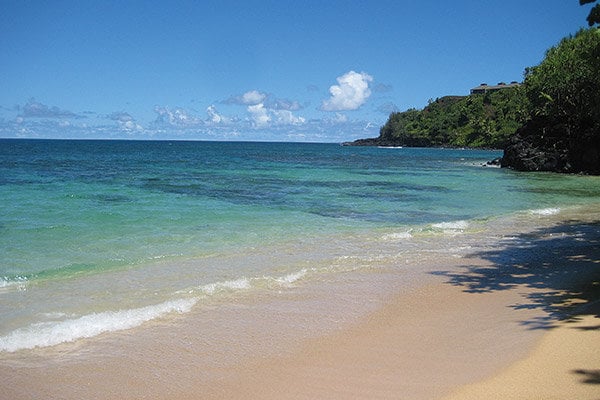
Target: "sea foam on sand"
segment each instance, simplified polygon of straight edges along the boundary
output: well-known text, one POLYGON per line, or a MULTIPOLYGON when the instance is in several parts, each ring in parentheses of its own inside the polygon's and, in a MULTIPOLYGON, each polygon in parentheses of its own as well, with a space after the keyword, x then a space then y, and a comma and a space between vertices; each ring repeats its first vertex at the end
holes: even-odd
POLYGON ((39 347, 47 347, 84 338, 90 338, 106 332, 113 332, 133 328, 146 322, 174 312, 181 313, 189 312, 198 299, 179 299, 144 307, 133 309, 95 313, 82 316, 78 318, 60 321, 36 323, 24 328, 20 328, 0 338, 0 351, 12 352, 24 349, 31 349, 39 347))

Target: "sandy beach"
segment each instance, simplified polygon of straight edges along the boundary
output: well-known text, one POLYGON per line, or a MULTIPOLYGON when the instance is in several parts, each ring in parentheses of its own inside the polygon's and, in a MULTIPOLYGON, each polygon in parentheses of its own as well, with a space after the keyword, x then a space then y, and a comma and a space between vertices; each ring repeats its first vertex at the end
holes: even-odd
POLYGON ((458 389, 444 400, 490 399, 563 399, 572 398, 593 400, 600 398, 600 358, 600 327, 598 317, 587 315, 568 323, 560 324, 556 329, 546 334, 535 348, 528 356, 489 379, 458 389))
MULTIPOLYGON (((138 399, 469 399, 473 398, 600 399, 599 373, 600 369, 600 322, 597 303, 600 286, 600 226, 593 222, 565 221, 557 225, 521 233, 511 246, 474 253, 460 259, 441 260, 422 276, 421 283, 398 293, 381 307, 348 327, 296 343, 287 350, 258 357, 240 357, 237 363, 224 367, 216 365, 214 375, 203 363, 207 348, 197 333, 199 328, 189 321, 174 331, 157 327, 143 339, 128 345, 127 334, 98 346, 88 344, 74 357, 64 354, 51 362, 38 355, 40 362, 26 363, 15 358, 3 361, 0 370, 4 399, 46 398, 51 399, 138 399), (80 358, 104 348, 109 347, 113 354, 80 358), (170 351, 165 353, 158 344, 159 338, 170 351)), ((267 336, 261 329, 248 332, 247 336, 277 347, 278 330, 267 336)), ((248 343, 237 343, 242 349, 248 343)))
POLYGON ((223 392, 214 394, 213 398, 308 399, 312 398, 329 399, 474 399, 488 398, 509 399, 533 398, 540 399, 599 399, 598 377, 600 356, 597 344, 600 340, 597 317, 588 315, 571 321, 557 324, 557 328, 549 331, 521 329, 505 307, 516 299, 507 292, 484 300, 481 296, 470 297, 456 292, 454 288, 432 285, 415 294, 415 304, 403 302, 402 313, 393 305, 380 312, 362 326, 335 336, 311 343, 294 357, 268 361, 248 370, 240 371, 235 381, 224 386, 223 392), (467 384, 464 389, 452 389, 467 384), (523 352, 533 347, 533 352, 523 352))

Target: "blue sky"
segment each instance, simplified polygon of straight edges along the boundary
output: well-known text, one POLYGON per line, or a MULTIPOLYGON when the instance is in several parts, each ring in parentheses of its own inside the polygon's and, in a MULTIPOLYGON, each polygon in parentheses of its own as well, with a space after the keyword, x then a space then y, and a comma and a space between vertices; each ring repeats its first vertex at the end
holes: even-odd
POLYGON ((336 1, 124 1, 44 1, 0 0, 0 137, 89 138, 215 140, 260 140, 336 142, 376 136, 391 111, 425 107, 428 100, 447 95, 464 95, 480 83, 522 81, 524 68, 540 63, 547 49, 585 25, 589 6, 579 6, 578 0, 336 1))

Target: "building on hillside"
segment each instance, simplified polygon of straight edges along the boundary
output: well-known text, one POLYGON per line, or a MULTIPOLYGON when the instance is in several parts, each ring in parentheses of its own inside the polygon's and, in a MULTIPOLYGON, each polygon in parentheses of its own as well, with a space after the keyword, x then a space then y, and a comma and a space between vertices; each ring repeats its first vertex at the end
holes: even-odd
POLYGON ((483 83, 478 86, 471 89, 470 92, 472 94, 486 94, 484 93, 505 89, 515 87, 517 87, 521 85, 519 82, 513 81, 509 84, 502 82, 500 82, 496 85, 490 85, 483 83))

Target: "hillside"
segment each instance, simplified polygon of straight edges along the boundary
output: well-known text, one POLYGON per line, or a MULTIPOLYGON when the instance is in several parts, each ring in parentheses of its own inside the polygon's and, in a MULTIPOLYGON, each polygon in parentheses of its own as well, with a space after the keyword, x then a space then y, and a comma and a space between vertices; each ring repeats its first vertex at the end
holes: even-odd
POLYGON ((504 89, 480 94, 473 94, 466 96, 447 96, 430 101, 428 105, 421 110, 415 109, 392 113, 381 130, 378 138, 358 140, 347 145, 369 145, 423 147, 445 146, 452 147, 503 148, 509 137, 525 122, 527 115, 527 101, 522 87, 512 87, 504 89))

